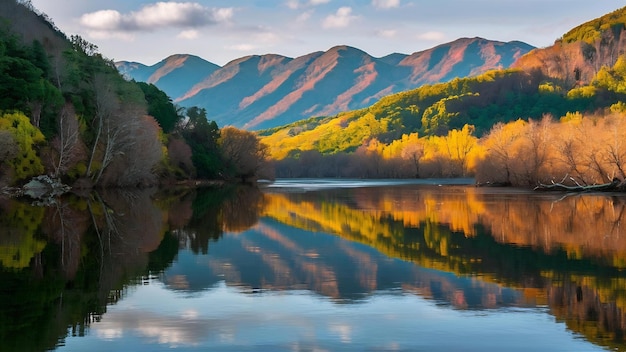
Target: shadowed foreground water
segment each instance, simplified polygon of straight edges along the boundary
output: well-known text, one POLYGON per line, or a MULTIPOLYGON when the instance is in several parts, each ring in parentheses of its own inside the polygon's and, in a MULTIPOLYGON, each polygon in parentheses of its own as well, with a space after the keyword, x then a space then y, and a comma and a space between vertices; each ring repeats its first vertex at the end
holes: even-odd
POLYGON ((573 351, 624 350, 626 234, 621 228, 626 200, 619 195, 573 195, 534 193, 511 189, 482 189, 445 180, 411 181, 375 181, 290 180, 261 188, 210 189, 164 193, 151 192, 115 193, 63 199, 55 206, 42 208, 12 201, 0 201, 0 294, 0 351, 112 351, 207 350, 216 351, 529 351, 573 351))

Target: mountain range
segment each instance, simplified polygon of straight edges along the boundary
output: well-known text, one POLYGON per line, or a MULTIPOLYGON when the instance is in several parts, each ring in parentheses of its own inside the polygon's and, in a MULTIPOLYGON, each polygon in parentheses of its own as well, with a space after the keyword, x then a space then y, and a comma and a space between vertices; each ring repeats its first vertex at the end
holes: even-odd
POLYGON ((230 125, 251 130, 265 129, 283 125, 313 116, 326 116, 371 105, 384 96, 433 83, 446 82, 458 77, 474 76, 493 69, 509 68, 518 58, 535 48, 520 41, 501 42, 478 38, 462 38, 454 41, 408 55, 395 53, 377 59, 362 50, 347 46, 336 46, 324 52, 316 52, 295 58, 272 54, 247 56, 232 61, 221 67, 196 56, 183 54, 173 55, 152 66, 134 62, 122 61, 116 62, 117 69, 128 78, 153 84, 168 94, 176 104, 184 107, 197 106, 206 109, 208 118, 215 121, 221 126, 230 125))

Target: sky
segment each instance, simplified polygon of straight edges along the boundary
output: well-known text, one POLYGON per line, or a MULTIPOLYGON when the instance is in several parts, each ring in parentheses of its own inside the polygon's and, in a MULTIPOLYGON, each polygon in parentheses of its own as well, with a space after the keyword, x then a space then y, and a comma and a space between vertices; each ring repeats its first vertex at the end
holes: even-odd
POLYGON ((57 27, 67 35, 78 35, 98 46, 99 52, 109 59, 141 62, 150 66, 174 54, 192 54, 221 66, 232 60, 248 55, 277 54, 294 58, 318 51, 325 51, 337 45, 346 45, 358 48, 375 57, 380 57, 393 53, 411 54, 463 37, 480 37, 504 42, 518 40, 537 47, 546 47, 573 27, 625 6, 625 0, 355 0, 198 0, 158 1, 136 0, 30 0, 33 6, 48 16, 57 27))

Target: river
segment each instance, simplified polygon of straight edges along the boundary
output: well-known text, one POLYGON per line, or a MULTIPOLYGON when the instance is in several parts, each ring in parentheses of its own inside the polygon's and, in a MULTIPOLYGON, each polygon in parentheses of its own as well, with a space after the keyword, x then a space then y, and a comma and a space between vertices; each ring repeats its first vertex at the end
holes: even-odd
POLYGON ((65 197, 49 207, 40 207, 13 200, 0 200, 0 351, 164 351, 174 349, 185 351, 580 351, 626 350, 626 232, 621 226, 625 221, 626 196, 615 194, 581 194, 541 193, 509 188, 475 188, 469 180, 298 180, 281 180, 255 187, 153 190, 65 197))

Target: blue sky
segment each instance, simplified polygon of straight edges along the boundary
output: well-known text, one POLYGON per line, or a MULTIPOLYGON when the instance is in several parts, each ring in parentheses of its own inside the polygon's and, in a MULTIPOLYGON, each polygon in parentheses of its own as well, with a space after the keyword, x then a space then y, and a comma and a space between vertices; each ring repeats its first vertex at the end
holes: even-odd
POLYGON ((48 15, 57 26, 68 35, 77 34, 97 45, 104 56, 116 60, 136 61, 151 65, 173 54, 194 54, 219 65, 246 55, 274 53, 291 57, 297 57, 316 51, 324 51, 336 45, 347 45, 359 48, 378 58, 396 52, 409 54, 463 37, 479 37, 502 41, 519 40, 538 47, 548 46, 572 27, 624 6, 623 0, 358 0, 221 0, 157 1, 135 0, 31 0, 34 7, 48 15))

